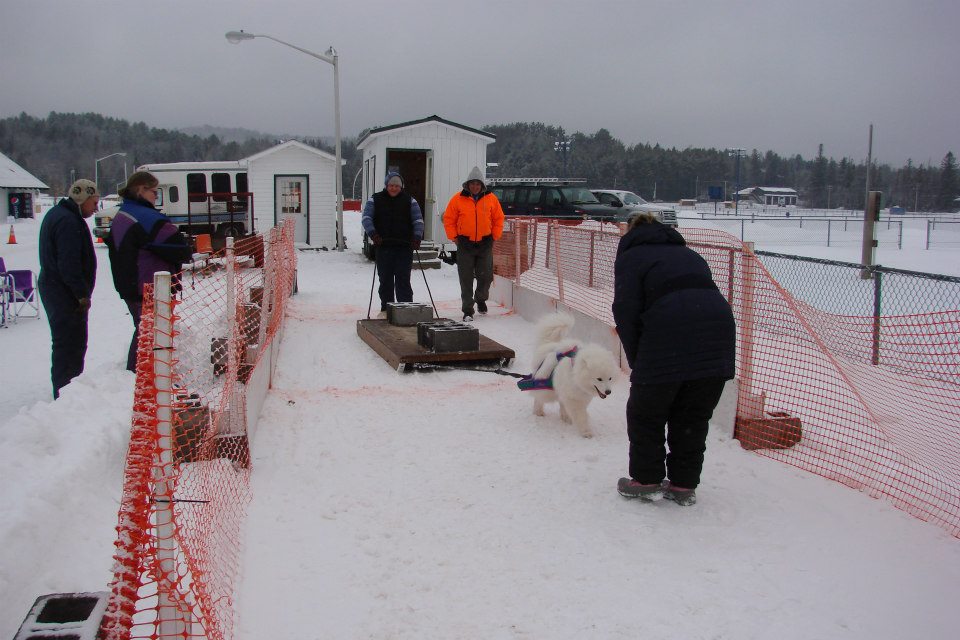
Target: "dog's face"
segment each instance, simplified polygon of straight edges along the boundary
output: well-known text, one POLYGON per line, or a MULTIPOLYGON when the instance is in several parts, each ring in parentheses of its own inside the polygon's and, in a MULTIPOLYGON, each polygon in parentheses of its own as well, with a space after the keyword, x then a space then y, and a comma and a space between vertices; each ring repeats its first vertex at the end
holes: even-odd
POLYGON ((574 364, 574 376, 578 386, 585 391, 595 393, 602 400, 612 393, 613 382, 619 374, 620 370, 612 355, 607 350, 591 345, 581 348, 577 353, 574 364))

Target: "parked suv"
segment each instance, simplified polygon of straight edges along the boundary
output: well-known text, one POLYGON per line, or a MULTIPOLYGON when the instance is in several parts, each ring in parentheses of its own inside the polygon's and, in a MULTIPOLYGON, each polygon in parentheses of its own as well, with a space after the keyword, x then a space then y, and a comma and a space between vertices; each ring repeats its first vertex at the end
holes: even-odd
POLYGON ((606 221, 614 221, 619 210, 601 203, 588 188, 573 181, 563 181, 546 179, 522 180, 497 179, 491 181, 489 188, 499 200, 506 216, 527 216, 579 220, 588 219, 606 221))
POLYGON ((628 222, 637 214, 642 212, 655 213, 662 224, 677 227, 677 217, 676 210, 671 207, 649 203, 639 196, 632 192, 623 190, 591 190, 597 199, 604 204, 614 207, 618 210, 616 217, 617 222, 628 222))

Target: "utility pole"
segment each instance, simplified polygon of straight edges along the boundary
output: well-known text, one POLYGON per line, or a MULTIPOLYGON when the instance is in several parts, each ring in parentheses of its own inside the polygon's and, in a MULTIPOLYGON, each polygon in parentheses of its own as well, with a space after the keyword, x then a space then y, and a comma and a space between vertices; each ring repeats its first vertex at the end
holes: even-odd
MULTIPOLYGON (((880 192, 871 192, 870 187, 871 182, 872 150, 873 127, 872 122, 869 127, 868 152, 865 181, 866 185, 862 245, 862 253, 861 264, 867 267, 873 266, 876 243, 874 236, 876 220, 879 216, 880 202, 880 192)), ((866 268, 861 271, 861 279, 871 279, 873 275, 870 269, 866 268)))
POLYGON ((735 216, 738 216, 739 203, 741 186, 740 183, 740 176, 741 158, 746 150, 740 148, 728 149, 728 153, 731 155, 735 155, 736 159, 736 181, 735 204, 735 216))

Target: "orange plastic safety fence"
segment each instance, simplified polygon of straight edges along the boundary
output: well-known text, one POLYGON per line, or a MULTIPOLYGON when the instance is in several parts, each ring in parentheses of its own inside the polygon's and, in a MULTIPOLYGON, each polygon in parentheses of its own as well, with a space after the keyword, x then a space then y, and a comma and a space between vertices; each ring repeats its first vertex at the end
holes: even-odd
MULTIPOLYGON (((736 238, 718 230, 680 229, 688 244, 708 261, 718 286, 733 306, 738 325, 737 374, 740 392, 735 434, 743 447, 843 483, 875 497, 883 497, 914 516, 938 524, 957 538, 960 532, 960 310, 943 310, 895 316, 856 316, 831 314, 797 298, 775 280, 757 257, 736 238)), ((495 272, 523 287, 540 292, 612 325, 613 263, 622 228, 591 222, 574 225, 543 221, 509 219, 503 237, 495 246, 495 272)))
POLYGON ((174 278, 170 303, 158 302, 155 316, 153 302, 145 298, 141 320, 133 421, 119 520, 111 598, 100 632, 103 638, 199 638, 224 639, 232 637, 234 584, 239 568, 241 528, 249 499, 250 459, 247 436, 247 395, 257 383, 259 367, 271 365, 262 359, 282 325, 285 304, 294 287, 296 264, 291 223, 266 234, 237 240, 234 246, 198 260, 174 278))

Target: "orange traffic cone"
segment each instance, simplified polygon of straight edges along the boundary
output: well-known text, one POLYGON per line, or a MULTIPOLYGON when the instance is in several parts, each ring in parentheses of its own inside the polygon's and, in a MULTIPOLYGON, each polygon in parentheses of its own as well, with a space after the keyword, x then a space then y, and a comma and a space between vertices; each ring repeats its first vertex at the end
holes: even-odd
POLYGON ((15 226, 11 225, 7 244, 17 244, 17 243, 15 236, 14 227, 15 226))

